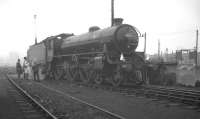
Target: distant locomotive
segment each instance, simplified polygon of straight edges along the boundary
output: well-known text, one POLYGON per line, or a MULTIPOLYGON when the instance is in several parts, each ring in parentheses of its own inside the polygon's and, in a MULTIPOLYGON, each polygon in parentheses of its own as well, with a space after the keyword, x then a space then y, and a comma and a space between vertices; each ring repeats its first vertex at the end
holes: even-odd
POLYGON ((82 81, 86 83, 90 83, 91 82, 95 83, 100 84, 104 82, 109 82, 114 86, 118 86, 122 84, 141 84, 145 83, 146 79, 146 75, 145 64, 144 58, 140 55, 141 53, 135 51, 138 45, 139 39, 138 32, 135 27, 127 24, 119 24, 108 28, 102 29, 97 28, 99 27, 91 27, 88 33, 80 35, 66 34, 62 34, 55 36, 50 37, 37 44, 30 46, 27 55, 29 61, 32 62, 40 63, 40 77, 47 77, 57 79, 62 79, 66 78, 69 80, 73 80, 82 81))

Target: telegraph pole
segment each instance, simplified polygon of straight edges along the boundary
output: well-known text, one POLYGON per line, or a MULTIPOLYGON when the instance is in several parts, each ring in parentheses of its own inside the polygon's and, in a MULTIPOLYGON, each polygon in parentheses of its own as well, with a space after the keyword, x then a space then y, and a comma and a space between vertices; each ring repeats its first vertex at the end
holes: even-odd
POLYGON ((144 57, 146 60, 146 31, 144 34, 144 57))
POLYGON ((158 57, 160 57, 160 39, 158 39, 158 57))
POLYGON ((114 16, 114 0, 111 0, 111 26, 113 26, 114 16))
POLYGON ((37 26, 36 22, 37 16, 38 15, 34 14, 34 20, 35 32, 35 44, 37 44, 37 26))
POLYGON ((198 28, 196 31, 196 53, 195 64, 197 68, 198 62, 198 28))

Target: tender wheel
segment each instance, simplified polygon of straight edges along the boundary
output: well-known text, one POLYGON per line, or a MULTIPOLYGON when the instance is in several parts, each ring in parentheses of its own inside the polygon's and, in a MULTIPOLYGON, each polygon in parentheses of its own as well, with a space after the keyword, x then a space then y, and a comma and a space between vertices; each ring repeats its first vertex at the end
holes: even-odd
POLYGON ((54 73, 55 80, 59 80, 63 78, 64 74, 64 70, 62 69, 57 69, 54 73))
POLYGON ((51 70, 47 76, 47 79, 49 79, 53 80, 54 79, 54 75, 52 71, 51 70))
POLYGON ((38 74, 39 76, 39 80, 44 80, 45 78, 45 74, 43 72, 43 68, 41 67, 40 66, 38 74))

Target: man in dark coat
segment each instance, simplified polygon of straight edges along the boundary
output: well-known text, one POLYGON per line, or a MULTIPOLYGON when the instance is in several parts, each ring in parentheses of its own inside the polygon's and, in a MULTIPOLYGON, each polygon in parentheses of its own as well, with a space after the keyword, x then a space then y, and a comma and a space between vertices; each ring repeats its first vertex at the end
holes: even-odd
POLYGON ((19 58, 16 64, 16 70, 18 77, 18 79, 21 79, 22 69, 21 62, 20 64, 20 60, 19 58))
POLYGON ((40 81, 39 76, 39 65, 38 64, 34 62, 32 67, 34 79, 36 81, 40 81))
POLYGON ((26 57, 24 57, 23 68, 24 75, 24 79, 28 80, 29 74, 29 63, 26 57))

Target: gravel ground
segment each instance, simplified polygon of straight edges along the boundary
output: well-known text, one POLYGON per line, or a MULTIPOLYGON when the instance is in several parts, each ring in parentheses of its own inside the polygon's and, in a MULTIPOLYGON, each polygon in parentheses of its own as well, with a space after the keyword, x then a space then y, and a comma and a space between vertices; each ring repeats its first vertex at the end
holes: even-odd
POLYGON ((23 81, 15 80, 18 84, 29 93, 38 101, 45 107, 53 114, 58 116, 63 119, 115 119, 117 118, 113 118, 106 114, 98 110, 81 103, 73 100, 70 98, 57 93, 47 89, 39 85, 37 85, 37 82, 27 81, 23 81))
MULTIPOLYGON (((66 97, 56 94, 54 95, 46 93, 46 91, 40 86, 45 85, 71 95, 87 102, 108 110, 112 112, 120 115, 128 119, 200 119, 200 111, 196 110, 189 109, 189 107, 181 105, 177 105, 173 103, 170 103, 166 101, 156 101, 154 100, 141 97, 134 97, 136 96, 130 97, 124 96, 120 94, 99 89, 93 89, 81 86, 78 86, 74 84, 70 84, 66 81, 63 80, 59 81, 45 80, 40 82, 26 81, 20 81, 24 86, 28 88, 33 87, 32 91, 34 92, 34 90, 39 90, 42 95, 36 94, 39 92, 35 92, 36 97, 37 97, 41 96, 43 101, 48 101, 44 104, 49 104, 56 103, 53 105, 57 105, 55 109, 55 106, 50 107, 51 111, 57 112, 55 110, 59 110, 59 111, 64 113, 64 115, 67 114, 63 110, 67 110, 72 107, 73 108, 68 110, 74 110, 72 111, 68 111, 67 115, 66 116, 70 115, 72 112, 77 114, 77 118, 80 118, 80 115, 85 115, 85 112, 84 112, 77 106, 78 107, 73 107, 66 102, 62 102, 62 99, 65 99, 66 97), (58 98, 53 96, 58 95, 58 98), (52 100, 48 102, 49 98, 50 99, 52 100)), ((87 109, 86 113, 91 113, 87 109)), ((92 113, 97 113, 97 112, 93 110, 92 113)), ((89 118, 86 115, 85 118, 89 118)))

